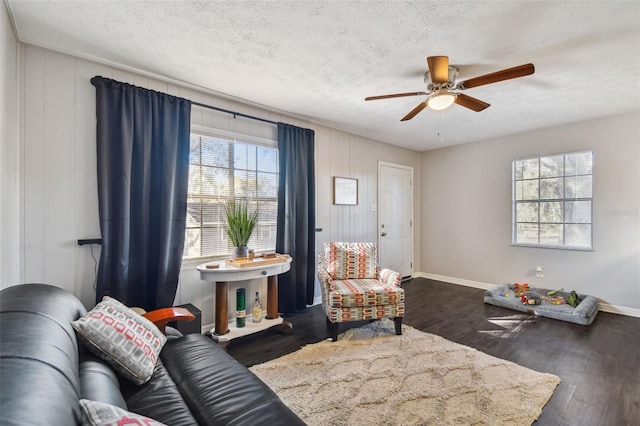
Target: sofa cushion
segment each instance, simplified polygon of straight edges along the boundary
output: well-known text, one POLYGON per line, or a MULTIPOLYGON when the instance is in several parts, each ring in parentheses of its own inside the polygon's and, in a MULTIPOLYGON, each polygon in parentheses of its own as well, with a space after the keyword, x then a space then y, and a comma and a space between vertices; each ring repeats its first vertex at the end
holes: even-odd
POLYGON ((377 243, 371 243, 328 242, 324 242, 324 250, 327 270, 332 279, 340 280, 343 279, 354 279, 377 278, 377 243))
POLYGON ((143 384, 151 378, 159 354, 167 339, 153 323, 133 311, 115 299, 105 296, 102 301, 84 316, 71 323, 82 340, 92 352, 111 364, 123 376, 137 384, 143 384))
POLYGON ((193 412, 198 424, 221 425, 275 424, 292 426, 305 424, 279 398, 271 389, 245 367, 239 363, 209 337, 199 334, 188 334, 181 338, 169 340, 161 353, 162 363, 175 382, 177 387, 191 406, 199 407, 193 412))
POLYGON ((182 337, 168 340, 163 349, 151 380, 139 387, 128 381, 121 381, 122 391, 129 410, 156 419, 172 426, 213 425, 233 425, 266 424, 291 426, 304 424, 277 396, 274 392, 244 366, 239 363, 209 337, 199 334, 189 334, 182 337))
MULTIPOLYGON (((157 362, 152 378, 143 385, 137 385, 126 379, 121 379, 121 390, 129 410, 157 420, 172 426, 189 426, 198 424, 191 409, 164 365, 161 357, 157 362)), ((173 339, 169 339, 163 350, 167 348, 173 339)), ((208 368, 215 368, 214 364, 208 368)), ((177 361, 180 362, 180 356, 177 361)))
POLYGON ((162 423, 141 415, 135 414, 118 407, 108 404, 85 399, 81 399, 80 404, 82 411, 82 426, 108 426, 131 425, 162 426, 167 426, 162 423))

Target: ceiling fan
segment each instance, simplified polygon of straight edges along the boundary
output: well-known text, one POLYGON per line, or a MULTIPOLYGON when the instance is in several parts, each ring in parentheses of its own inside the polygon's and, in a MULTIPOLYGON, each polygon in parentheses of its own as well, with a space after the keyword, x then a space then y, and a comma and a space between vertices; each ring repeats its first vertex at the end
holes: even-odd
POLYGON ((424 80, 427 85, 428 92, 412 92, 366 97, 365 101, 377 100, 391 98, 412 96, 427 95, 427 99, 422 102, 401 119, 401 121, 410 120, 426 107, 436 110, 444 110, 454 103, 475 111, 480 112, 491 105, 483 101, 453 90, 458 91, 533 74, 535 70, 534 65, 530 63, 472 78, 464 81, 456 82, 458 71, 457 67, 449 65, 449 58, 445 56, 429 56, 427 60, 429 70, 425 73, 424 80))

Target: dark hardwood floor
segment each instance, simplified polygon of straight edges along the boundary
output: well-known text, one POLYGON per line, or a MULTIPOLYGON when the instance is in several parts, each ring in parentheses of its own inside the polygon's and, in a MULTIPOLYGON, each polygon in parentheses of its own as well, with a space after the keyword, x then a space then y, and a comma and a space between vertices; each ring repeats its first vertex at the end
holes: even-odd
MULTIPOLYGON (((483 290, 418 278, 402 283, 406 293, 406 310, 404 323, 413 327, 477 349, 491 355, 517 363, 537 371, 555 374, 562 380, 535 425, 574 425, 578 426, 599 425, 640 425, 640 318, 636 318, 600 312, 592 325, 585 326, 529 315, 483 303, 483 290)), ((294 351, 305 345, 327 339, 326 318, 320 305, 299 313, 285 316, 294 326, 292 335, 286 335, 270 330, 232 341, 228 347, 228 352, 246 366, 262 363, 294 351)), ((341 324, 340 333, 364 323, 341 324)))

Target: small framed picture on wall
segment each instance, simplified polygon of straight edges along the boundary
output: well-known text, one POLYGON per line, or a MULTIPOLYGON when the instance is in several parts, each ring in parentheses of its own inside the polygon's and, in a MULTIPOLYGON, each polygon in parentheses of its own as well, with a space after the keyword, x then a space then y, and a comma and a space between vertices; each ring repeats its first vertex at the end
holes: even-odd
POLYGON ((333 192, 334 196, 333 203, 335 205, 358 205, 358 180, 353 178, 338 177, 334 175, 333 180, 333 192))

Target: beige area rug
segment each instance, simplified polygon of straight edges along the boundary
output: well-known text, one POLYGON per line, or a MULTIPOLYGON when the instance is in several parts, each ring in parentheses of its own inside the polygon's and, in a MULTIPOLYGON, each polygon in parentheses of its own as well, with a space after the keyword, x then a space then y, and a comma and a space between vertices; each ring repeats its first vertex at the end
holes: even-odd
POLYGON ((392 321, 384 319, 344 333, 337 342, 326 341, 306 346, 298 351, 269 362, 251 367, 252 371, 273 389, 285 403, 309 425, 531 425, 538 417, 560 380, 557 376, 537 372, 434 335, 425 333, 403 324, 403 336, 395 336, 392 321))

